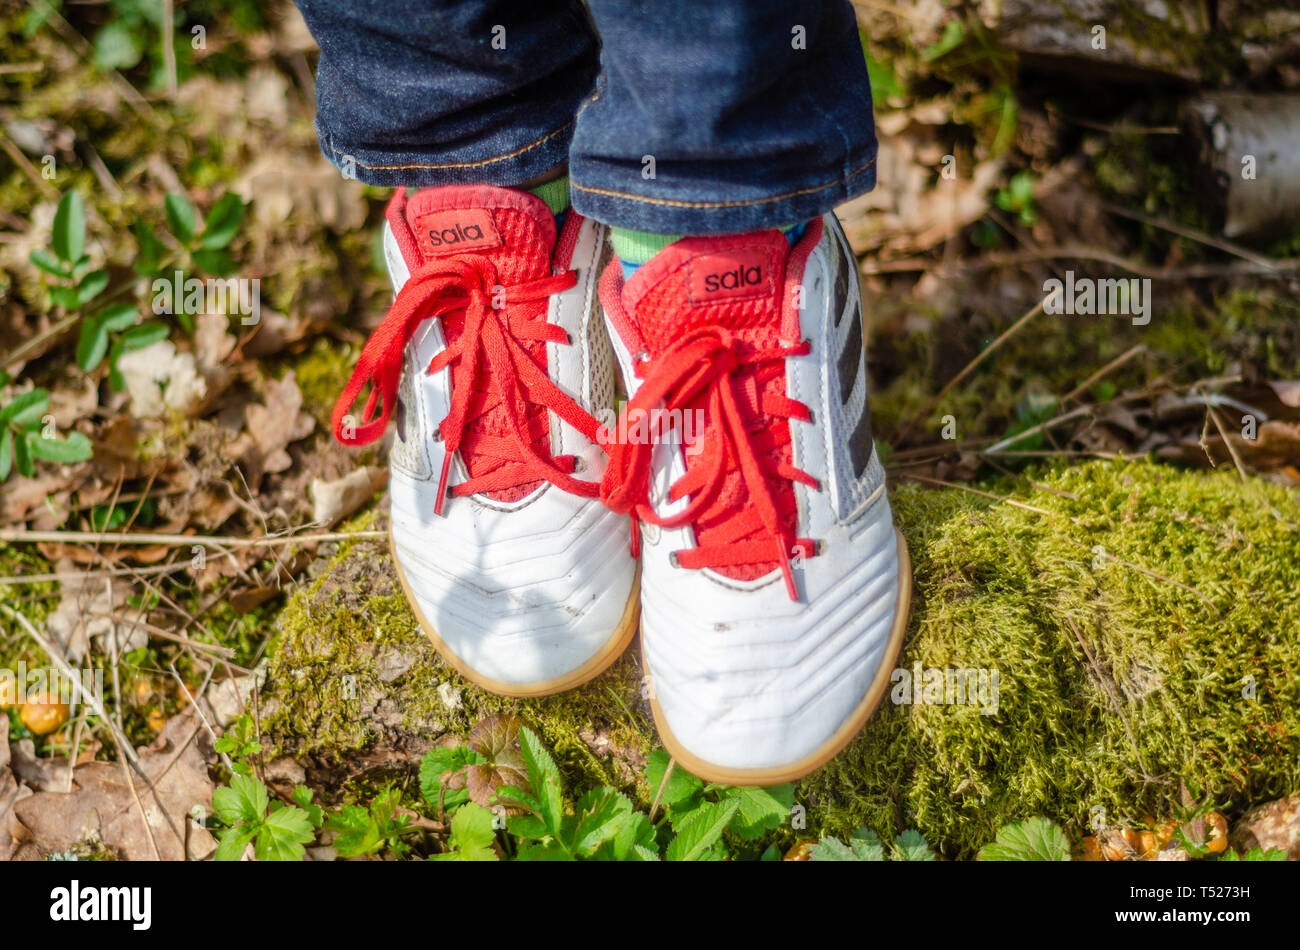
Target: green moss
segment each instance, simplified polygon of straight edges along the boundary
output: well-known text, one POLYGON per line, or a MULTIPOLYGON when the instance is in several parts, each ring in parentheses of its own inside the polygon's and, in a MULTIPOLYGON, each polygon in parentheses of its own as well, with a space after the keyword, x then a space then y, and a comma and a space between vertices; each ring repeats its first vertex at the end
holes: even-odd
POLYGON ((1052 512, 1052 518, 966 493, 902 488, 892 498, 914 558, 916 601, 901 666, 998 670, 998 712, 984 716, 977 706, 885 705, 847 752, 801 785, 823 830, 842 832, 863 824, 890 834, 914 825, 949 856, 969 856, 1005 822, 1041 813, 1057 820, 1077 839, 1097 806, 1113 821, 1133 821, 1147 811, 1168 815, 1182 782, 1242 807, 1300 787, 1300 607, 1296 496, 1258 481, 1243 488, 1235 476, 1178 472, 1146 462, 1099 463, 1039 474, 1043 489, 1013 491, 1013 500, 1052 512), (1158 579, 1112 559, 1095 568, 1096 548, 1169 579, 1158 579), (1255 686, 1254 700, 1242 696, 1248 682, 1255 686), (1195 587, 1212 606, 1177 584, 1195 587))
POLYGON ((320 337, 304 355, 294 358, 289 365, 293 370, 302 395, 304 410, 312 414, 324 431, 328 431, 330 415, 334 404, 349 379, 357 354, 353 347, 320 337))
MULTIPOLYGON (((1242 807, 1300 787, 1300 549, 1295 495, 1261 481, 1242 486, 1234 475, 1186 472, 1146 462, 1099 462, 1035 473, 1039 489, 995 483, 988 488, 1045 514, 957 490, 933 491, 907 485, 893 492, 896 515, 915 559, 914 607, 901 667, 998 670, 997 713, 984 715, 976 705, 885 705, 844 754, 800 784, 798 798, 808 809, 808 833, 846 833, 863 824, 889 835, 916 826, 947 856, 970 856, 1005 822, 1040 813, 1061 822, 1077 838, 1097 806, 1114 822, 1169 812, 1183 782, 1242 807), (1256 685, 1254 700, 1242 696, 1246 676, 1256 685), (1094 568, 1097 545, 1113 558, 1094 568)), ((396 746, 396 765, 410 769, 428 742, 458 740, 479 716, 510 708, 539 730, 560 764, 571 792, 608 782, 647 801, 641 767, 655 740, 640 694, 639 666, 633 650, 596 682, 572 693, 532 702, 485 695, 456 676, 432 652, 404 601, 382 542, 363 540, 345 546, 314 585, 293 597, 284 612, 267 691, 273 707, 263 726, 281 749, 337 760, 396 746), (404 675, 384 684, 381 657, 394 651, 414 658, 404 675), (449 710, 437 693, 444 682, 461 692, 462 708, 449 710), (343 690, 346 675, 357 677, 351 698, 343 690)))
MULTIPOLYGON (((22 614, 39 629, 48 614, 57 604, 57 585, 51 581, 30 583, 0 583, 0 603, 22 614)), ((0 544, 0 576, 8 578, 48 574, 54 570, 49 562, 29 547, 0 544)), ((3 654, 4 659, 28 658, 26 651, 32 643, 19 624, 4 611, 0 611, 0 640, 9 645, 3 654), (15 645, 24 653, 13 653, 15 645)))
POLYGON ((439 658, 418 626, 393 575, 385 543, 365 539, 343 546, 326 573, 291 600, 279 619, 280 638, 269 668, 268 696, 272 709, 262 727, 277 749, 336 760, 347 753, 397 743, 405 753, 420 753, 444 735, 463 737, 474 723, 493 712, 512 710, 540 733, 575 789, 611 783, 646 798, 636 787, 652 730, 640 699, 640 674, 630 654, 594 682, 570 693, 533 701, 513 700, 484 692, 458 676, 439 658), (394 658, 411 665, 391 683, 380 679, 384 664, 394 658), (451 706, 438 691, 444 683, 454 694, 451 706))

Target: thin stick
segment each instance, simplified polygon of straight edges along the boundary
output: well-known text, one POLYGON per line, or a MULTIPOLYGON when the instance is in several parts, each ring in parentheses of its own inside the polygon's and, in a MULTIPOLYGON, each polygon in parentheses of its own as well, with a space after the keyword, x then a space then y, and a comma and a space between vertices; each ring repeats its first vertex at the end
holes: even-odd
POLYGON ((163 575, 187 570, 189 566, 188 561, 169 564, 152 566, 147 568, 119 568, 57 573, 59 572, 32 575, 0 577, 0 584, 22 584, 52 582, 93 578, 103 576, 120 576, 124 575, 141 576, 163 575))
MULTIPOLYGON (((943 263, 943 271, 967 272, 1019 266, 1040 261, 1064 259, 1090 260, 1108 264, 1141 276, 1164 280, 1191 279, 1206 279, 1264 274, 1278 276, 1300 270, 1300 259, 1279 259, 1266 265, 1243 261, 1220 264, 1198 264, 1173 267, 1155 267, 1145 262, 1125 257, 1100 249, 1077 245, 1063 245, 1032 250, 982 254, 975 258, 943 263)), ((937 262, 927 257, 908 257, 882 262, 863 262, 859 267, 863 277, 934 270, 937 262)))
POLYGON ((907 425, 897 438, 897 442, 902 443, 920 421, 927 417, 930 413, 956 385, 966 378, 970 373, 990 356, 1043 309, 1046 298, 1042 298, 1038 302, 974 358, 935 395, 925 407, 907 425))
POLYGON ((166 87, 168 97, 174 99, 177 93, 178 82, 176 61, 174 45, 174 0, 162 0, 162 39, 164 66, 166 77, 166 87))
POLYGON ((78 324, 83 317, 78 313, 66 317, 59 321, 37 336, 25 342, 6 355, 0 358, 0 367, 9 367, 25 360, 29 352, 34 352, 49 339, 58 337, 78 324))
MULTIPOLYGON (((169 661, 168 665, 171 674, 178 684, 181 692, 188 700, 195 710, 205 728, 215 744, 219 737, 212 726, 193 695, 191 695, 183 680, 176 669, 173 662, 169 661)), ((233 771, 232 763, 227 754, 223 752, 218 752, 226 768, 233 771)))
MULTIPOLYGON (((120 758, 119 763, 123 771, 140 819, 145 829, 155 860, 160 861, 161 856, 153 830, 149 822, 135 786, 131 771, 125 758, 120 758)), ((119 660, 117 629, 115 625, 110 628, 109 639, 111 646, 110 662, 111 666, 118 730, 124 732, 121 725, 121 693, 118 666, 119 660)), ((111 603, 112 597, 111 579, 105 578, 109 602, 111 603)))
POLYGON ((1052 419, 1045 421, 1006 438, 982 450, 978 450, 980 454, 987 455, 997 454, 1006 448, 1029 437, 1067 421, 1092 412, 1095 407, 1086 405, 1078 407, 1052 419))
POLYGON ((227 660, 237 652, 232 648, 206 643, 194 640, 182 634, 175 633, 142 620, 133 620, 117 614, 97 612, 93 616, 102 617, 143 630, 152 635, 173 641, 201 651, 212 653, 227 660))
POLYGON ((1142 344, 1137 344, 1120 356, 1110 361, 1086 379, 1063 397, 1062 402, 1069 402, 1114 370, 1139 354, 1146 352, 1146 346, 1142 344))
POLYGON ((1235 447, 1230 440, 1216 409, 1212 406, 1207 404, 1206 409, 1207 414, 1213 421, 1233 461, 1242 483, 1248 482, 1248 476, 1242 460, 1235 447))
POLYGON ((269 546, 296 543, 315 543, 362 539, 385 538, 387 534, 381 531, 336 532, 308 534, 268 536, 257 538, 240 538, 225 536, 154 534, 131 532, 32 531, 24 529, 0 529, 0 541, 11 543, 123 544, 200 545, 218 548, 222 546, 234 548, 269 546))
POLYGON ((1147 768, 1143 759, 1130 724, 1123 711, 1113 679, 1100 665, 1087 645, 1080 631, 1067 614, 1063 619, 1079 643, 1089 663, 1093 668, 1124 727, 1146 781, 1154 781, 1147 768))
POLYGON ((112 737, 120 752, 138 766, 138 757, 126 737, 119 734, 115 723, 108 715, 101 702, 91 693, 87 691, 62 655, 31 623, 24 615, 5 604, 0 604, 0 609, 15 618, 28 634, 46 653, 62 674, 71 682, 74 692, 78 693, 82 701, 88 703, 95 712, 106 724, 112 737))
POLYGON ((657 790, 648 816, 650 821, 653 822, 663 793, 675 767, 675 758, 670 757, 669 761, 660 784, 657 790))
POLYGON ((88 707, 83 703, 80 708, 77 720, 74 727, 72 747, 69 759, 69 765, 65 793, 72 793, 73 775, 80 750, 81 735, 85 725, 86 711, 88 707))
POLYGON ((8 156, 33 182, 46 198, 56 199, 60 196, 58 190, 45 179, 35 167, 10 139, 4 131, 0 128, 0 147, 8 156))
POLYGON ((1138 211, 1103 201, 1102 208, 1110 213, 1136 221, 1174 234, 1204 245, 1214 248, 1271 271, 1277 269, 1278 262, 1257 254, 1249 249, 1237 244, 1211 236, 1168 220, 1156 218, 1138 211))

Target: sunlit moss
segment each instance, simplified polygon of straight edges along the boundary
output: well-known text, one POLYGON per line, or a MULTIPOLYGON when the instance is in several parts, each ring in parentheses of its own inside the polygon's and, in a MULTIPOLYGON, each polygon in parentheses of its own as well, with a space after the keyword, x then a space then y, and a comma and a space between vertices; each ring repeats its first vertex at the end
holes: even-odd
MULTIPOLYGON (((997 714, 984 715, 978 706, 885 705, 848 750, 798 786, 810 833, 845 833, 863 824, 888 834, 916 826, 947 856, 969 856, 1008 821, 1040 813, 1058 820, 1077 838, 1098 806, 1115 822, 1170 811, 1182 783, 1242 806, 1300 787, 1300 554, 1297 499, 1285 490, 1256 480, 1243 487, 1232 475, 1185 472, 1144 462, 1099 462, 1034 474, 1040 489, 997 484, 988 487, 1044 514, 956 490, 933 491, 905 485, 892 494, 897 515, 915 560, 915 605, 901 666, 998 670, 997 714), (1253 682, 1255 699, 1242 697, 1253 682)), ((269 737, 286 750, 342 759, 374 743, 385 729, 372 718, 378 696, 400 711, 403 732, 429 740, 462 735, 482 715, 509 707, 538 729, 559 760, 572 790, 610 782, 647 801, 641 766, 655 740, 639 694, 639 668, 633 653, 583 690, 538 701, 508 700, 482 693, 449 671, 428 646, 396 585, 384 544, 360 540, 344 548, 325 574, 290 601, 280 618, 281 639, 271 665, 269 737), (381 683, 376 656, 392 649, 416 657, 402 678, 381 683), (437 693, 443 682, 461 691, 462 709, 449 710, 437 693), (355 698, 343 698, 342 677, 356 675, 355 698)))

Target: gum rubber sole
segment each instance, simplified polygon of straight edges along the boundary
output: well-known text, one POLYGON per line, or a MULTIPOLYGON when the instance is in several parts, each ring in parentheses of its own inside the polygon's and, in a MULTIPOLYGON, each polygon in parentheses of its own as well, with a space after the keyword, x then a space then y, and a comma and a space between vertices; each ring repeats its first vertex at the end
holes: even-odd
POLYGON ((515 698, 537 698, 562 692, 579 686, 598 676, 616 661, 626 649, 639 628, 639 586, 640 566, 638 562, 632 587, 623 615, 609 640, 583 665, 563 676, 531 683, 509 683, 482 676, 448 647, 422 612, 409 586, 397 557, 394 539, 389 531, 389 547, 398 579, 408 603, 420 626, 443 660, 464 678, 489 692, 515 698))
MULTIPOLYGON (((886 692, 904 640, 910 606, 912 583, 910 556, 903 535, 895 527, 899 568, 899 588, 890 636, 878 670, 866 693, 849 717, 823 745, 796 762, 764 769, 736 769, 710 763, 691 754, 674 736, 651 689, 650 704, 659 738, 670 755, 689 772, 706 781, 739 786, 767 786, 797 780, 827 763, 853 740, 878 707, 886 692)), ((645 669, 643 641, 642 665, 645 669)))

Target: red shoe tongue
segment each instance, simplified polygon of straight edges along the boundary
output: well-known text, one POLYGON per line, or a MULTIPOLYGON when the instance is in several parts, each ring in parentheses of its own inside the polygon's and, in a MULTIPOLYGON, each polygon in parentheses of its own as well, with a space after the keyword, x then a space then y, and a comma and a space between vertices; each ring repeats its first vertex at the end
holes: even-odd
POLYGON ((475 185, 438 187, 417 192, 408 199, 404 215, 414 237, 420 265, 440 257, 464 253, 480 254, 493 261, 502 284, 513 284, 548 275, 556 237, 555 219, 544 202, 532 194, 494 186, 475 185))
POLYGON ((684 239, 667 247, 646 264, 638 268, 624 288, 624 302, 652 354, 699 325, 723 326, 763 345, 778 338, 782 325, 786 262, 790 252, 789 242, 780 231, 767 230, 741 235, 684 239))

